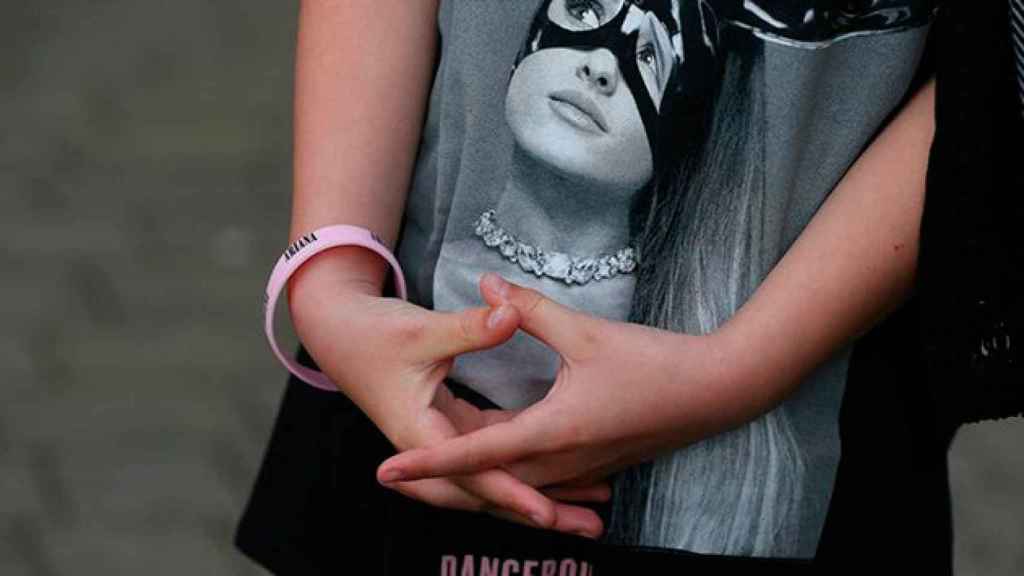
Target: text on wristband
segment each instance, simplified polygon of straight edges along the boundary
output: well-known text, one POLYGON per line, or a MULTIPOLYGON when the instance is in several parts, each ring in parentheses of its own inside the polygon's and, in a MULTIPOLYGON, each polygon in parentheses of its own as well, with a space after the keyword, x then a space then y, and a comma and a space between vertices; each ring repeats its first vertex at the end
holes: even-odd
POLYGON ((302 236, 289 246, 288 246, 283 255, 286 261, 289 260, 305 247, 318 240, 314 232, 303 236, 302 236))

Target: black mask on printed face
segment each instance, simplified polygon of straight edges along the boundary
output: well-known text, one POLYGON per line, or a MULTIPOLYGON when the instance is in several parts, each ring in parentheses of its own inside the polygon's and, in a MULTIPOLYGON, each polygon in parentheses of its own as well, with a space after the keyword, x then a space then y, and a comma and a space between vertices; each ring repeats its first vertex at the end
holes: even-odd
POLYGON ((525 41, 518 54, 512 72, 524 58, 538 51, 553 48, 569 48, 581 50, 607 49, 616 57, 620 74, 633 95, 656 163, 659 155, 659 120, 672 111, 692 107, 707 96, 716 71, 717 22, 704 0, 542 0, 525 41), (660 82, 664 87, 659 107, 656 96, 650 93, 639 69, 637 47, 641 27, 648 26, 647 13, 652 13, 670 40, 670 50, 657 49, 658 69, 668 78, 660 82))

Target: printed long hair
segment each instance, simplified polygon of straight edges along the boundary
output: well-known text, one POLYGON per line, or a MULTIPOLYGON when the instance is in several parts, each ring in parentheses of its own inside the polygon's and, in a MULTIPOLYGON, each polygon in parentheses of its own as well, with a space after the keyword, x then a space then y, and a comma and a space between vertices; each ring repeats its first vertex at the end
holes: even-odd
MULTIPOLYGON (((701 148, 683 148, 675 169, 663 171, 651 187, 650 195, 633 208, 635 236, 641 259, 630 317, 633 322, 691 334, 707 334, 726 321, 749 297, 774 264, 774 257, 763 254, 765 174, 764 157, 763 51, 761 45, 742 32, 723 38, 723 58, 720 87, 707 116, 707 135, 701 148)), ((804 490, 804 460, 784 403, 760 418, 621 473, 615 482, 612 511, 606 539, 614 543, 675 548, 701 553, 780 557, 797 555, 801 498, 804 490)))

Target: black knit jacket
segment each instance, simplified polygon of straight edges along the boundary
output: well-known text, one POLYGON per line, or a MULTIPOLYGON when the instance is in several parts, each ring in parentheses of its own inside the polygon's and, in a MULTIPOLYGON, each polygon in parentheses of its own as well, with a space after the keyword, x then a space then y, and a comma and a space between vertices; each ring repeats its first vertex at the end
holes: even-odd
POLYGON ((936 132, 929 161, 925 207, 922 224, 917 292, 920 350, 939 419, 951 430, 964 423, 1024 414, 1024 377, 1021 366, 1021 273, 1022 221, 1019 198, 1024 190, 1024 118, 1015 85, 1016 70, 1010 41, 1008 1, 986 2, 947 2, 935 23, 933 56, 936 73, 936 132))

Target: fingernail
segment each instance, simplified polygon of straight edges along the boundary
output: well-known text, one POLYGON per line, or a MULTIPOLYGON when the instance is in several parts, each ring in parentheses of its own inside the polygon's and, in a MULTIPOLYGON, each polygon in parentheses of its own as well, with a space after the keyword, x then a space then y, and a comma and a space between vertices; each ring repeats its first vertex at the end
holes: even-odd
POLYGON ((491 311, 487 320, 487 326, 489 329, 493 329, 499 325, 507 316, 509 312, 509 306, 504 304, 491 311))
POLYGON ((402 474, 400 470, 396 469, 389 469, 381 472, 380 478, 382 482, 387 483, 398 481, 402 479, 402 474))
POLYGON ((547 527, 547 522, 545 518, 542 514, 538 513, 534 513, 530 515, 531 520, 537 525, 543 527, 547 527))
POLYGON ((491 282, 494 289, 501 297, 506 298, 508 297, 509 289, 509 283, 497 273, 490 272, 488 274, 489 278, 489 282, 491 282))

